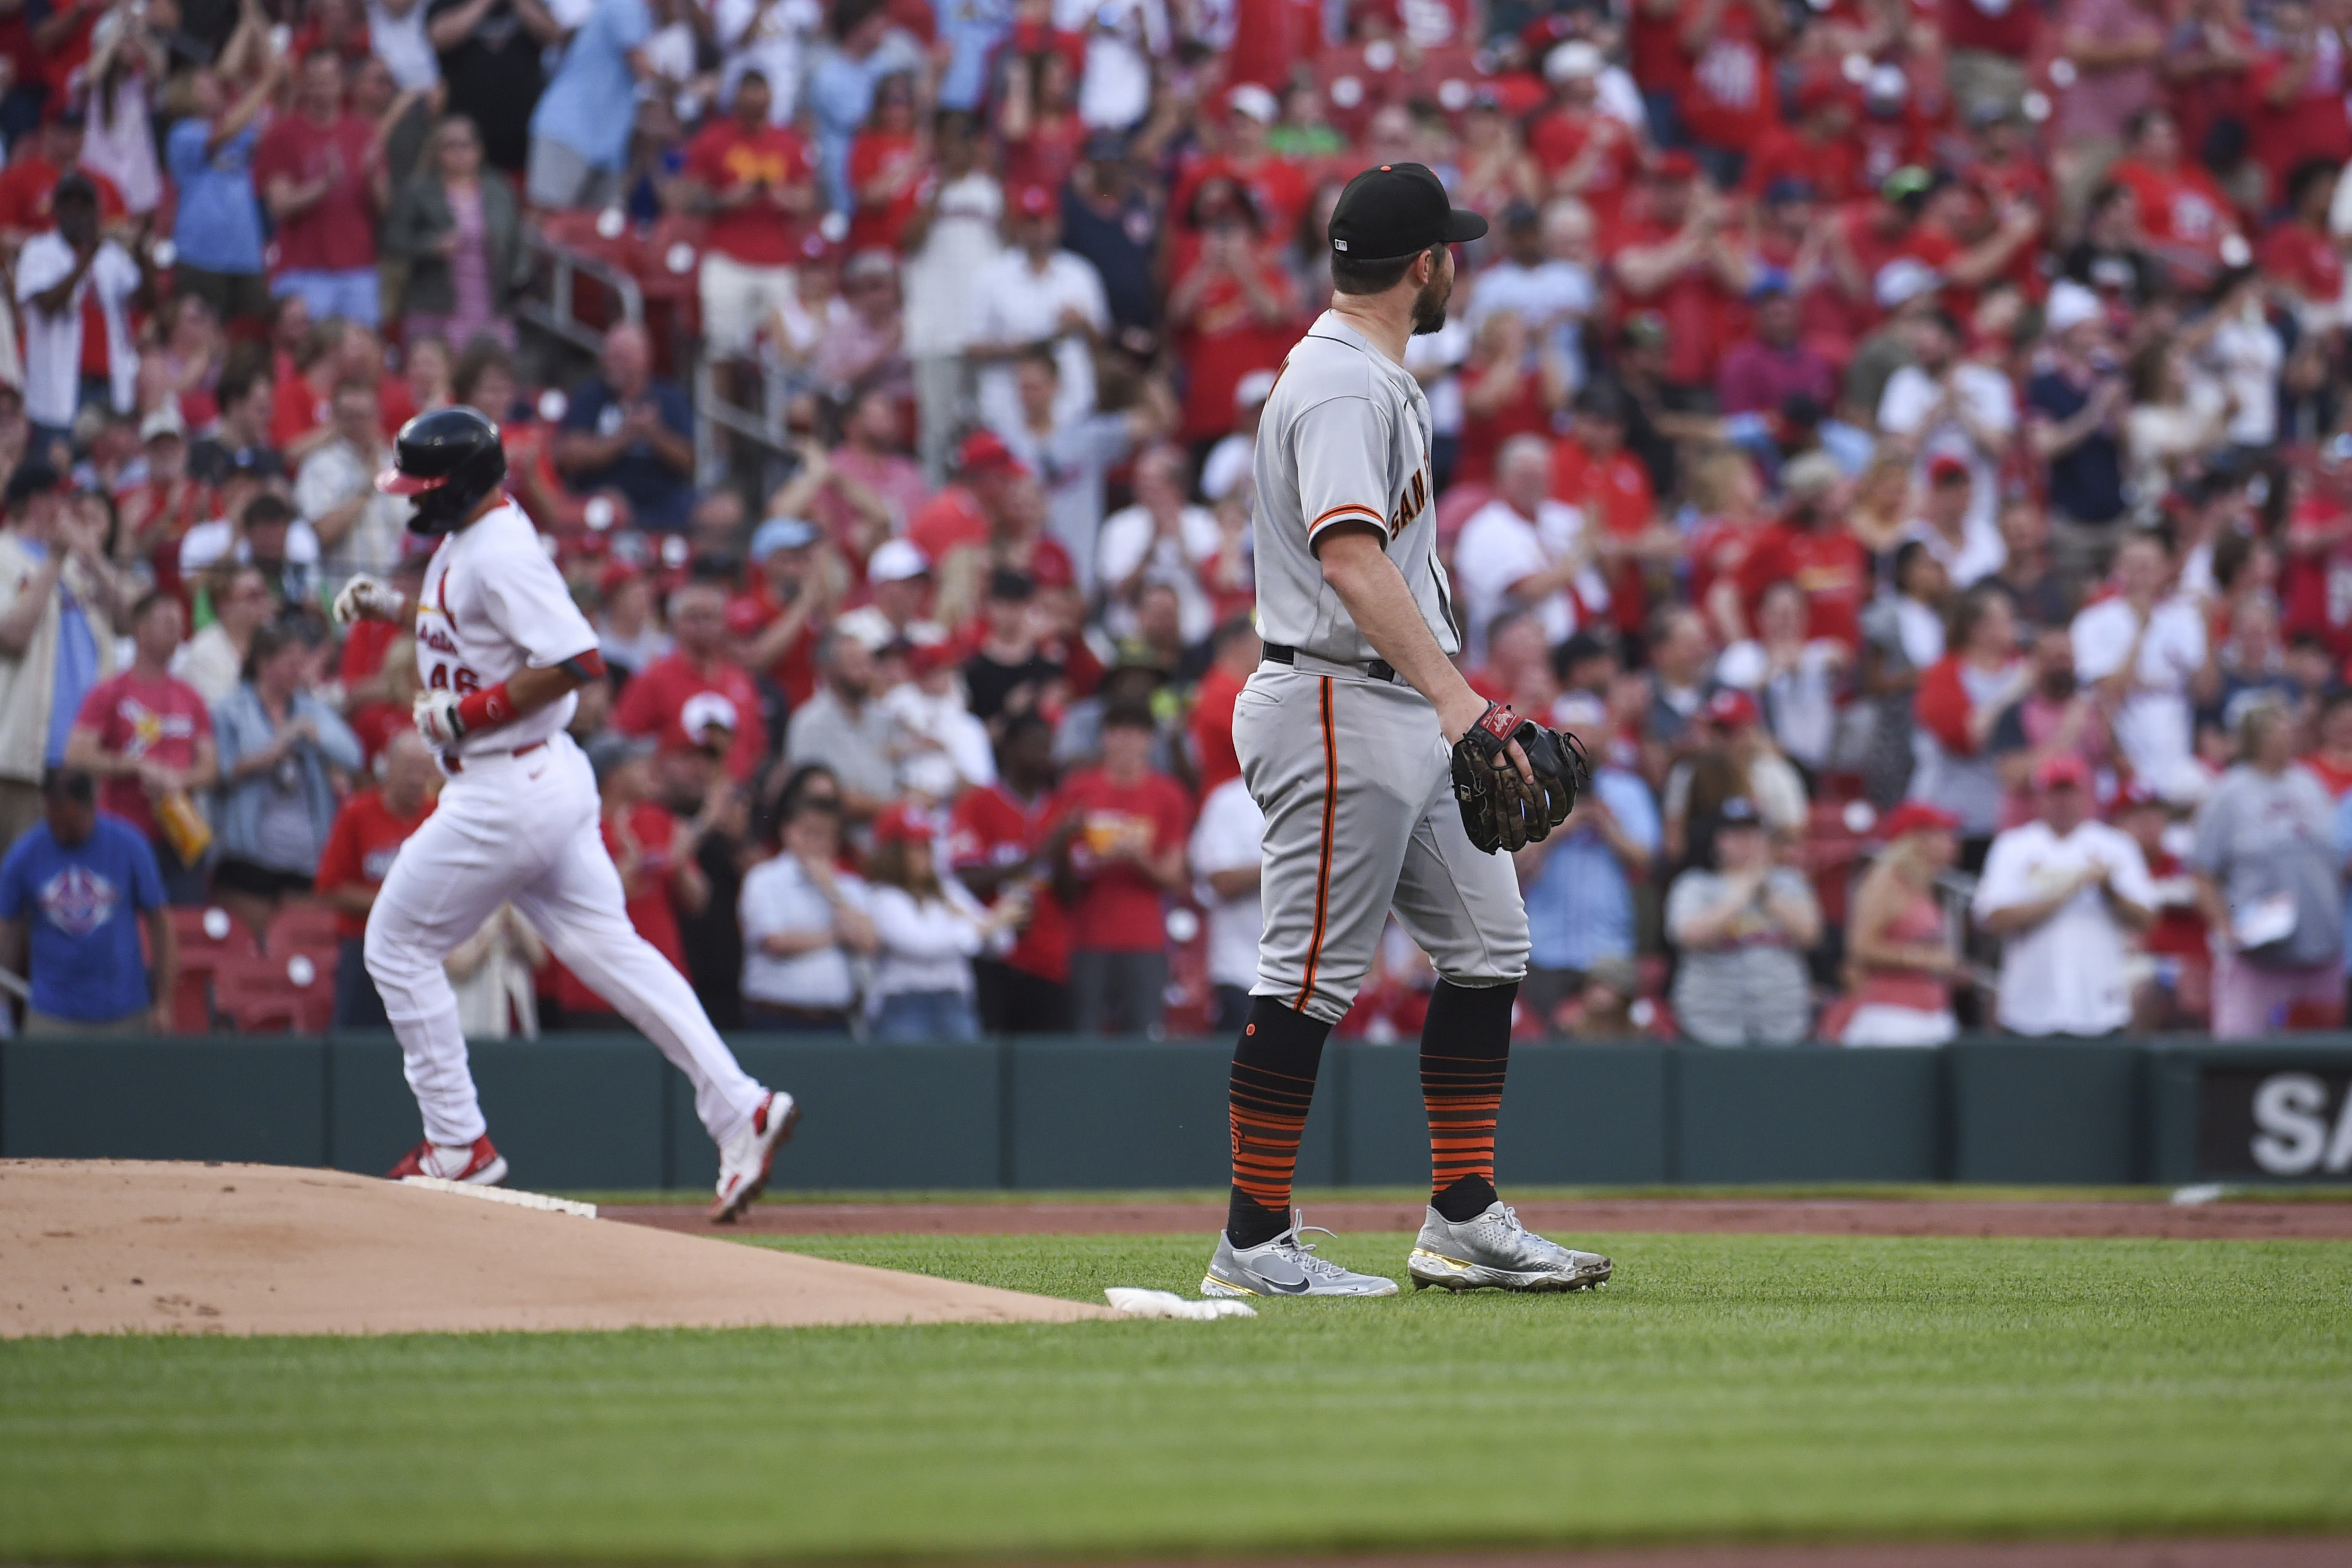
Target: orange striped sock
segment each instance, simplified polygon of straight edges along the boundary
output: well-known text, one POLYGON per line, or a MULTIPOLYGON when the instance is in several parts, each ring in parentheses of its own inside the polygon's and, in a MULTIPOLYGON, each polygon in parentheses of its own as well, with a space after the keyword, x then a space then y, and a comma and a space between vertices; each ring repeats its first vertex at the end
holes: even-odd
POLYGON ((1232 1140, 1232 1182, 1227 1235, 1236 1248, 1258 1245, 1288 1229, 1292 1181, 1328 1026, 1268 998, 1256 998, 1236 1047, 1230 1079, 1229 1116, 1232 1140))
POLYGON ((1495 1202, 1495 1138, 1507 1066, 1510 1017, 1517 985, 1465 988, 1442 980, 1434 990, 1424 1026, 1420 1068, 1432 1149, 1432 1204, 1446 1220, 1471 1218, 1495 1202))

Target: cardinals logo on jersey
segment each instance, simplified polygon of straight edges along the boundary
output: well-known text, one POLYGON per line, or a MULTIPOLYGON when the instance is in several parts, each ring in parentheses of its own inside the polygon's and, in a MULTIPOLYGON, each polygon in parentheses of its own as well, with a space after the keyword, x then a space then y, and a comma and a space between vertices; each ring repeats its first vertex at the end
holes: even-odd
POLYGON ((127 722, 130 731, 122 748, 125 758, 134 761, 145 757, 163 740, 189 740, 194 733, 194 720, 189 715, 160 713, 131 698, 124 698, 118 707, 118 715, 127 722))

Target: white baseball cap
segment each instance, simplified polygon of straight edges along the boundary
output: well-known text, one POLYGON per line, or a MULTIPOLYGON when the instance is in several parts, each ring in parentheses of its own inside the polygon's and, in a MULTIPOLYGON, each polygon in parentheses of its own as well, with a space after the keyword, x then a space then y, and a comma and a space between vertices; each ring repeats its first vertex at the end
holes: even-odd
POLYGON ((931 565, 920 549, 906 539, 894 538, 886 541, 875 550, 867 563, 866 574, 869 582, 877 584, 903 581, 929 574, 931 565))
POLYGON ((704 690, 688 698, 681 706, 679 719, 681 730, 697 746, 705 743, 704 737, 710 729, 718 729, 731 734, 740 728, 736 705, 721 692, 704 690))
POLYGON ((1231 87, 1224 95, 1228 110, 1244 114, 1264 126, 1272 124, 1279 115, 1279 103, 1273 92, 1264 86, 1254 82, 1241 82, 1231 87))
POLYGON ((1605 67, 1605 58, 1601 50, 1588 40, 1571 39, 1554 47, 1545 58, 1543 71, 1547 79, 1556 83, 1569 80, 1596 79, 1605 67))
POLYGON ((1236 406, 1244 409, 1259 406, 1268 399, 1277 378, 1276 372, 1259 370, 1245 374, 1236 384, 1234 400, 1236 406))
POLYGON ((2071 279, 2061 279, 2053 285, 2045 307, 2045 331, 2053 337, 2061 335, 2076 326, 2101 319, 2104 312, 2098 299, 2090 289, 2071 279))
POLYGON ((1592 693, 1578 690, 1564 694, 1555 702, 1550 718, 1557 727, 1582 732, 1604 733, 1607 727, 1607 709, 1602 700, 1592 693))
POLYGON ((1879 309, 1891 310, 1938 288, 1941 280, 1936 270, 1916 258, 1898 257, 1879 269, 1874 280, 1874 294, 1879 309))

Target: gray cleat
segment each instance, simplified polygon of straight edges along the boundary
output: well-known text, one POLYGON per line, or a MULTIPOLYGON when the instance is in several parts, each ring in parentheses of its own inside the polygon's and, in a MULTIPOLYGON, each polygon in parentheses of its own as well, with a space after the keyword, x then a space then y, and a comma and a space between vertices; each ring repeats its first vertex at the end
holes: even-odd
POLYGON ((1292 1228, 1269 1241, 1255 1247, 1236 1249, 1222 1232, 1201 1289, 1204 1298, 1306 1296, 1370 1298, 1397 1295, 1397 1282, 1388 1278, 1358 1274, 1315 1255, 1314 1247, 1298 1239, 1305 1230, 1319 1230, 1327 1236, 1334 1234, 1320 1227, 1303 1227, 1294 1209, 1292 1228))
POLYGON ((1416 1289, 1433 1285, 1457 1291, 1489 1287, 1523 1291, 1565 1291, 1593 1288, 1607 1283, 1613 1268, 1608 1257, 1567 1248, 1523 1228, 1510 1207, 1498 1201, 1468 1220, 1450 1223, 1431 1206, 1409 1259, 1408 1269, 1416 1289))

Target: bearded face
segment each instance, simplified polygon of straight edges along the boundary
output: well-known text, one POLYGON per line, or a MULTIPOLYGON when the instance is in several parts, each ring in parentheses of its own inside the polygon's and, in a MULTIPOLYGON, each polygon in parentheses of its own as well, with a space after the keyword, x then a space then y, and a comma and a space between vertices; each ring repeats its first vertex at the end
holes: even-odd
POLYGON ((1445 322, 1446 309, 1456 279, 1451 247, 1441 247, 1438 250, 1440 264, 1426 285, 1416 295, 1412 315, 1412 329, 1413 335, 1431 335, 1442 330, 1445 322))

